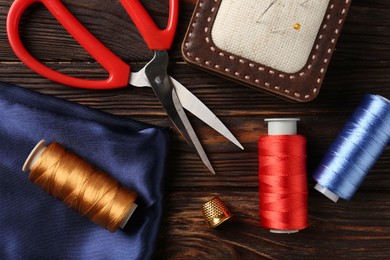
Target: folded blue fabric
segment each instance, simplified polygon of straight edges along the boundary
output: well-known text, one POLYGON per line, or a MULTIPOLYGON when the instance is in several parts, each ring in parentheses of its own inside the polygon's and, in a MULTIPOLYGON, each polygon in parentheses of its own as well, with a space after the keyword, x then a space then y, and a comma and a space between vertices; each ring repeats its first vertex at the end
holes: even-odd
POLYGON ((0 83, 0 259, 149 259, 153 253, 158 233, 162 211, 163 181, 170 144, 170 129, 158 127, 118 117, 61 99, 41 94, 10 84, 0 83), (138 192, 138 207, 126 226, 125 230, 121 230, 111 233, 70 209, 63 203, 50 195, 28 180, 28 175, 21 170, 23 164, 32 149, 40 139, 45 139, 47 143, 57 141, 92 164, 113 176, 124 185, 138 192))

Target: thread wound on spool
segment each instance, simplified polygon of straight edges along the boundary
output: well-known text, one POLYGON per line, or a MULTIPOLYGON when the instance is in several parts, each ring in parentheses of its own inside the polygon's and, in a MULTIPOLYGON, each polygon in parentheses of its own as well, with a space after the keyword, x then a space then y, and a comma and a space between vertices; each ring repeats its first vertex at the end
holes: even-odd
POLYGON ((259 162, 259 190, 260 212, 260 222, 263 227, 273 230, 284 231, 278 233, 289 233, 306 228, 308 224, 308 208, 307 201, 308 193, 307 188, 306 165, 306 141, 305 137, 298 135, 269 135, 260 137, 258 142, 259 162))
POLYGON ((45 149, 32 167, 28 178, 51 195, 59 199, 71 208, 112 232, 116 231, 130 211, 134 210, 135 201, 137 196, 136 192, 130 190, 122 185, 112 177, 88 163, 79 156, 68 151, 57 142, 53 142, 45 149))
POLYGON ((371 168, 375 163, 389 142, 390 140, 390 101, 380 96, 367 94, 346 123, 322 160, 313 176, 318 183, 315 188, 334 201, 340 197, 346 200, 350 200, 363 181, 371 168))

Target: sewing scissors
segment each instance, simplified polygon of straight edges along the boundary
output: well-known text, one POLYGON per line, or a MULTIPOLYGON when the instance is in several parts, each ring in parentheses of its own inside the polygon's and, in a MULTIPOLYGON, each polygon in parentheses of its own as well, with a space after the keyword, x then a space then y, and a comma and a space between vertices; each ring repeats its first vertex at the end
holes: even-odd
POLYGON ((190 146, 194 148, 205 165, 211 172, 215 172, 183 109, 183 107, 242 149, 243 147, 222 122, 197 98, 179 82, 167 74, 167 68, 169 60, 167 51, 172 45, 178 21, 178 0, 169 0, 169 15, 166 29, 159 29, 142 4, 137 0, 119 0, 143 37, 149 49, 154 51, 154 57, 139 72, 131 72, 130 66, 113 53, 88 31, 59 0, 14 0, 7 17, 7 33, 11 47, 20 60, 28 67, 37 73, 53 81, 70 86, 91 89, 111 89, 125 87, 131 85, 138 87, 151 87, 171 120, 190 146), (77 78, 61 73, 50 68, 40 62, 25 49, 19 35, 19 22, 24 11, 32 4, 38 2, 42 3, 69 33, 109 74, 108 78, 103 80, 96 80, 77 78))

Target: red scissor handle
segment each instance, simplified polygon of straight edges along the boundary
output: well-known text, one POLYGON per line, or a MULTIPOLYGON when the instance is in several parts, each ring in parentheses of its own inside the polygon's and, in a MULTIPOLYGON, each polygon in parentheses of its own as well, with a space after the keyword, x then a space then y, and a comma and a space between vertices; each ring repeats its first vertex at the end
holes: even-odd
MULTIPOLYGON (((128 85, 130 74, 130 66, 124 62, 107 48, 82 25, 68 10, 59 0, 15 0, 9 11, 7 19, 7 33, 10 44, 15 53, 21 61, 32 70, 45 77, 54 81, 67 85, 75 87, 94 89, 108 89, 124 87, 128 85), (19 22, 24 11, 32 4, 38 2, 42 3, 72 36, 109 74, 108 78, 104 80, 91 80, 78 78, 66 75, 50 68, 40 62, 29 53, 24 46, 20 38, 19 31, 19 22)), ((152 50, 156 46, 162 46, 169 48, 173 40, 177 22, 178 12, 178 0, 170 0, 170 10, 167 29, 163 30, 158 29, 151 18, 138 0, 120 0, 126 9, 140 31, 148 45, 152 50), (155 35, 158 31, 157 39, 155 35), (133 3, 135 7, 132 7, 133 3), (145 25, 140 24, 145 23, 145 25)))
POLYGON ((167 50, 171 47, 174 37, 176 30, 178 19, 178 9, 179 11, 178 2, 180 0, 169 0, 169 14, 167 26, 164 30, 159 29, 141 3, 137 0, 120 0, 121 4, 123 5, 127 12, 130 16, 143 37, 148 46, 152 50, 167 50))

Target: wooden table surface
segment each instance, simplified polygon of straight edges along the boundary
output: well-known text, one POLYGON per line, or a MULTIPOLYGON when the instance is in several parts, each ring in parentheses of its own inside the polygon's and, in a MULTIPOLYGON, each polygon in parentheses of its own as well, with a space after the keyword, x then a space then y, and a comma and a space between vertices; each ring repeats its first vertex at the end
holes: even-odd
MULTIPOLYGON (((259 258, 282 259, 313 259, 337 257, 351 259, 390 258, 390 148, 386 149, 356 194, 350 202, 341 201, 334 203, 314 190, 311 176, 320 160, 364 94, 369 93, 380 94, 390 99, 390 0, 353 0, 350 11, 319 95, 314 101, 302 104, 289 102, 229 81, 191 67, 183 62, 180 51, 180 46, 195 5, 195 0, 181 0, 179 26, 170 55, 172 61, 168 71, 209 107, 228 127, 246 148, 243 152, 193 116, 189 117, 217 173, 212 176, 177 131, 173 130, 173 142, 169 167, 167 174, 165 209, 155 257, 166 259, 254 259, 259 258), (299 133, 308 137, 309 227, 296 234, 287 235, 273 234, 259 225, 257 142, 258 137, 266 133, 265 117, 300 117, 299 133), (207 229, 201 213, 201 205, 214 196, 219 196, 227 205, 234 215, 232 219, 213 231, 207 229)), ((150 88, 128 88, 110 91, 95 91, 72 88, 49 81, 34 73, 20 62, 9 47, 5 27, 6 15, 13 0, 0 0, 0 80, 76 102, 120 116, 168 127, 170 122, 150 88)), ((73 75, 87 77, 105 77, 105 72, 60 26, 40 4, 28 10, 21 28, 24 43, 34 55, 54 68, 73 75)), ((142 67, 152 56, 118 0, 62 0, 72 12, 105 44, 136 70, 142 67)), ((144 0, 143 2, 159 25, 165 25, 168 5, 166 0, 144 0)))

